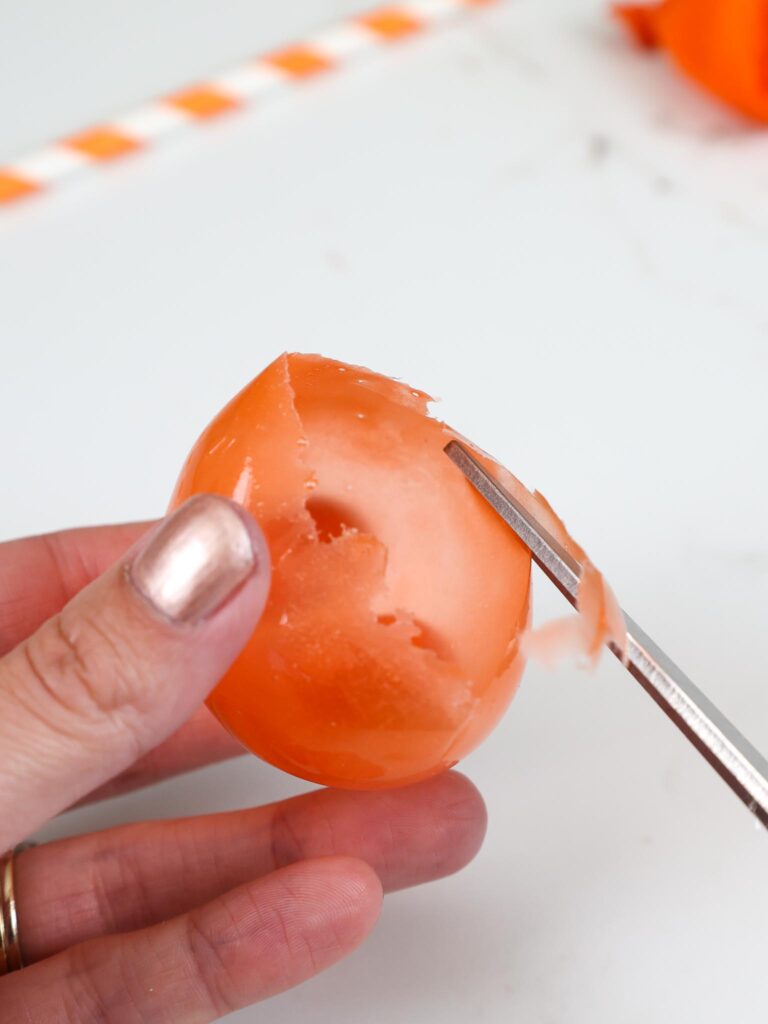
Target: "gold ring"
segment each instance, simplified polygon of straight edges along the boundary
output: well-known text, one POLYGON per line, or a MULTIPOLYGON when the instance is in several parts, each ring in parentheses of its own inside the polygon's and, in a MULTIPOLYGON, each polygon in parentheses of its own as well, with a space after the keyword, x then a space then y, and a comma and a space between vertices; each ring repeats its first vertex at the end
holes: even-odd
POLYGON ((19 970, 24 966, 19 937, 18 917, 14 885, 14 858, 18 853, 35 844, 29 843, 21 843, 0 858, 0 976, 19 970))

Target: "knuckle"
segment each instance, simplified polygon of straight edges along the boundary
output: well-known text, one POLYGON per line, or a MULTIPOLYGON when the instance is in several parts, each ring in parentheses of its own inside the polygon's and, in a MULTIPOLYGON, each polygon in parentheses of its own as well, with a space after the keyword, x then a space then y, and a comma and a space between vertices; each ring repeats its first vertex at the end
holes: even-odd
POLYGON ((129 640, 114 626, 105 626, 98 618, 81 613, 71 614, 65 609, 20 646, 20 652, 25 664, 22 685, 27 703, 57 731, 80 736, 91 726, 111 723, 129 732, 141 717, 143 697, 147 690, 138 667, 142 661, 133 653, 129 640))
MULTIPOLYGON (((155 985, 147 978, 163 978, 165 991, 172 1006, 179 1003, 175 993, 181 993, 184 982, 172 968, 166 974, 148 973, 148 963, 157 956, 147 933, 135 932, 85 942, 69 948, 63 956, 67 971, 59 981, 56 991, 61 1003, 67 1006, 68 1015, 61 1024, 112 1024, 134 1024, 138 1021, 166 1021, 170 1019, 161 986, 155 994, 155 985)), ((189 1019, 181 1012, 173 1020, 189 1019)))
MULTIPOLYGON (((229 971, 224 950, 240 937, 230 916, 230 927, 220 931, 209 927, 199 912, 193 911, 186 916, 185 942, 194 975, 199 985, 202 995, 216 1016, 223 1016, 235 1010, 238 1006, 229 995, 229 971)), ((226 912, 226 901, 219 900, 220 907, 226 912)))
POLYGON ((121 833, 121 842, 117 846, 106 837, 97 842, 88 870, 87 894, 90 901, 95 930, 99 933, 112 933, 133 929, 154 921, 157 917, 153 910, 153 894, 148 883, 146 865, 141 851, 144 847, 143 837, 151 835, 151 830, 143 823, 124 827, 121 833))
POLYGON ((305 845, 302 841, 294 825, 291 813, 283 802, 275 804, 269 827, 270 837, 269 844, 271 864, 275 869, 293 864, 303 859, 306 855, 305 845))
POLYGON ((98 965, 94 962, 93 947, 90 943, 70 948, 66 956, 66 972, 59 985, 59 1000, 62 1024, 105 1024, 114 1018, 95 980, 98 972, 98 965))

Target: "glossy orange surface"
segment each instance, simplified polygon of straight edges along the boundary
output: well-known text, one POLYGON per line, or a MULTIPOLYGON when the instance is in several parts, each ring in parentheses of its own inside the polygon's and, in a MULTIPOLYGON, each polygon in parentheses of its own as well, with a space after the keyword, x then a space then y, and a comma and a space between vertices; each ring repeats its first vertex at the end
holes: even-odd
POLYGON ((228 729, 256 754, 294 775, 329 785, 363 789, 415 782, 454 764, 474 748, 497 723, 517 688, 523 666, 519 640, 529 618, 530 555, 442 452, 453 431, 427 415, 427 395, 372 372, 317 356, 281 355, 212 421, 189 456, 172 499, 174 507, 195 492, 212 491, 234 498, 248 508, 266 532, 273 562, 273 582, 266 612, 243 652, 210 697, 209 706, 228 729))
POLYGON ((650 49, 660 47, 666 50, 681 70, 711 93, 748 116, 762 122, 768 122, 768 0, 664 0, 652 4, 618 3, 613 9, 639 44, 650 49))

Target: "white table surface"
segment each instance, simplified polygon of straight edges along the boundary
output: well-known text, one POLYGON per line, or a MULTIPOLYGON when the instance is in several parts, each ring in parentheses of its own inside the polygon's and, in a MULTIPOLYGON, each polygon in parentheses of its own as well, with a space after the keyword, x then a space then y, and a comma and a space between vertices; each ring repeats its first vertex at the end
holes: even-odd
MULTIPOLYGON (((759 746, 768 749, 766 373, 768 369, 768 136, 704 100, 665 66, 628 48, 596 0, 516 0, 302 90, 262 111, 245 113, 43 200, 6 210, 0 217, 1 426, 3 441, 0 532, 6 537, 64 526, 160 514, 183 458, 202 426, 230 395, 283 349, 315 350, 393 373, 444 398, 439 413, 547 494, 611 580, 625 606, 759 746)), ((768 939, 768 837, 612 658, 593 674, 531 667, 504 723, 463 766, 487 796, 491 829, 476 863, 450 880, 390 898, 374 937, 349 960, 302 987, 232 1019, 276 1024, 411 1024, 416 1021, 566 1024, 764 1022, 768 939)), ((6 156, 298 35, 356 7, 354 0, 292 0, 270 5, 243 0, 1 1, 0 6, 0 156, 6 156)), ((250 758, 64 817, 45 831, 49 837, 124 821, 237 807, 302 791, 306 786, 250 758)), ((561 611, 561 599, 536 581, 538 614, 561 611)))

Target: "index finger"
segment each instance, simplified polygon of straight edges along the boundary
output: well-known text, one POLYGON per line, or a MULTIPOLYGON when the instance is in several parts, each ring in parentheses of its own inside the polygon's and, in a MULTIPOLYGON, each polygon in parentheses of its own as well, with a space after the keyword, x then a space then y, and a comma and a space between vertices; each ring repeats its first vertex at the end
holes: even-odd
POLYGON ((48 818, 121 771, 165 738, 192 713, 239 653, 262 613, 269 585, 269 553, 258 525, 238 506, 213 495, 198 495, 174 512, 150 538, 77 595, 64 609, 0 661, 0 848, 9 847, 48 818))
POLYGON ((64 607, 76 594, 105 571, 154 524, 150 521, 133 523, 80 528, 18 539, 0 544, 0 656, 8 652, 64 607))

